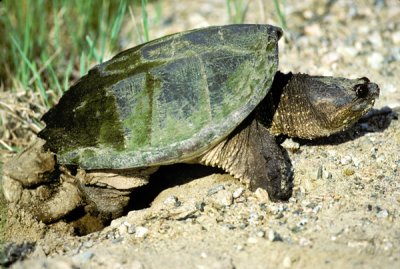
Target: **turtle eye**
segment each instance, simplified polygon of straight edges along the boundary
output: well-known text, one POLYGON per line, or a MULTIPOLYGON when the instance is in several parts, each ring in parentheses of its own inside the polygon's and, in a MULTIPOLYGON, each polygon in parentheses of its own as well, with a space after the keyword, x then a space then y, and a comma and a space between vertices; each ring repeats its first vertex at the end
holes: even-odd
POLYGON ((363 98, 367 97, 368 93, 369 93, 368 84, 358 84, 356 85, 355 86, 355 91, 358 98, 363 98))

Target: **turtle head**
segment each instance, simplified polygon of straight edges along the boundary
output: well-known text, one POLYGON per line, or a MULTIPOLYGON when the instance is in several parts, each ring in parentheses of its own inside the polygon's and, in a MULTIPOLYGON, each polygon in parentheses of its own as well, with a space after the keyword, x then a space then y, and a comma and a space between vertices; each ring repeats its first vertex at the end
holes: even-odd
POLYGON ((274 78, 285 81, 277 107, 272 122, 272 129, 274 133, 279 133, 291 136, 310 139, 315 137, 328 136, 332 134, 346 129, 355 123, 367 112, 373 107, 375 100, 379 94, 379 88, 377 84, 370 82, 368 78, 363 77, 358 79, 349 79, 337 77, 317 76, 311 76, 303 74, 289 74, 279 74, 274 78))

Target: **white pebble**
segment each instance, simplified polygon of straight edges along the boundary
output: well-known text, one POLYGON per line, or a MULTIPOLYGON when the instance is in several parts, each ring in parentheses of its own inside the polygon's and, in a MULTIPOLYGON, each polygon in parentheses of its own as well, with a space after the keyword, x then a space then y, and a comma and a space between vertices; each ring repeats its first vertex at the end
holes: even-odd
POLYGON ((271 230, 268 231, 268 240, 272 242, 278 241, 282 241, 282 239, 280 235, 281 234, 279 234, 275 231, 271 229, 271 230))
POLYGON ((254 193, 256 197, 260 202, 264 202, 268 201, 268 194, 266 190, 261 188, 257 188, 255 192, 254 193))
POLYGON ((308 239, 303 237, 301 238, 300 238, 299 242, 300 246, 309 246, 313 243, 308 239))
POLYGON ((241 187, 237 189, 233 192, 233 198, 236 199, 240 197, 243 193, 244 192, 244 188, 242 187, 241 187))
POLYGON ((374 32, 369 35, 369 41, 373 44, 375 48, 380 47, 382 47, 383 43, 382 38, 379 32, 374 32))
POLYGON ((170 196, 169 196, 163 201, 164 202, 162 203, 168 207, 177 207, 181 204, 180 203, 177 197, 172 195, 170 196))
POLYGON ((341 161, 340 161, 342 165, 346 165, 352 163, 352 157, 348 155, 344 156, 342 159, 341 157, 341 161))
POLYGON ((375 215, 379 218, 387 218, 389 215, 388 211, 385 209, 380 211, 375 215))
POLYGON ((232 193, 226 190, 222 190, 220 191, 214 195, 215 199, 215 202, 222 206, 230 206, 233 202, 233 200, 232 193))
POLYGON ((285 256, 283 260, 283 263, 282 264, 284 268, 290 268, 292 264, 292 262, 289 256, 285 256))
POLYGON ((249 237, 247 241, 247 243, 252 244, 256 244, 258 241, 258 239, 254 237, 249 237))
POLYGON ((392 37, 393 43, 398 44, 400 44, 400 31, 398 31, 393 33, 392 32, 392 37))
POLYGON ((142 226, 140 226, 136 228, 135 235, 136 238, 142 238, 146 236, 148 232, 148 229, 142 226))
POLYGON ((367 59, 368 64, 374 69, 380 69, 384 60, 384 59, 383 55, 377 52, 372 52, 368 58, 367 59))

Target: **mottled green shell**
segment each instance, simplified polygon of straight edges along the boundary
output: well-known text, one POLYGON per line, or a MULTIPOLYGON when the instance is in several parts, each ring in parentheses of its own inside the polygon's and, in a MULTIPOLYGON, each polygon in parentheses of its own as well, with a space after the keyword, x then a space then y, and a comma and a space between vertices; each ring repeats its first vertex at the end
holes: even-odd
POLYGON ((47 141, 46 146, 56 153, 58 162, 64 164, 75 164, 87 169, 120 169, 168 164, 187 161, 202 154, 223 139, 243 121, 266 95, 270 87, 278 65, 278 53, 277 42, 281 35, 280 28, 268 25, 228 25, 230 26, 211 27, 174 34, 141 45, 120 53, 110 60, 93 68, 63 95, 59 103, 44 115, 43 119, 46 123, 46 128, 38 135, 47 141))

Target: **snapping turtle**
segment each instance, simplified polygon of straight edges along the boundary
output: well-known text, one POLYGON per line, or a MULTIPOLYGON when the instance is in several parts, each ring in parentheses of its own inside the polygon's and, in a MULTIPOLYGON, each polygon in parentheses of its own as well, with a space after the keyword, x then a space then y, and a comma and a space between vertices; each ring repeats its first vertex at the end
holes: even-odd
POLYGON ((372 107, 379 93, 379 87, 366 78, 352 79, 294 74, 284 74, 278 71, 278 41, 282 34, 281 28, 269 25, 227 25, 193 30, 163 37, 122 52, 110 60, 93 68, 64 94, 59 103, 42 117, 47 126, 39 133, 40 141, 20 154, 8 164, 5 170, 4 188, 7 199, 32 211, 37 218, 45 222, 54 222, 78 207, 102 218, 114 218, 120 215, 129 198, 129 194, 134 188, 147 184, 149 177, 160 166, 176 163, 195 163, 222 168, 253 190, 259 187, 266 189, 271 200, 287 200, 292 194, 292 175, 290 162, 276 139, 278 135, 310 139, 329 135, 345 129, 354 123, 372 107))

